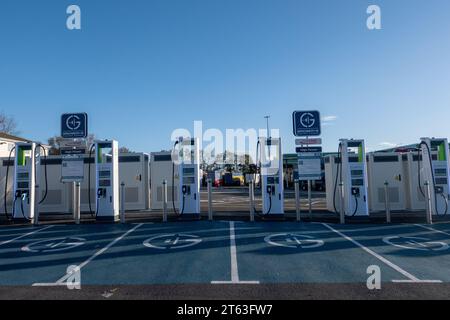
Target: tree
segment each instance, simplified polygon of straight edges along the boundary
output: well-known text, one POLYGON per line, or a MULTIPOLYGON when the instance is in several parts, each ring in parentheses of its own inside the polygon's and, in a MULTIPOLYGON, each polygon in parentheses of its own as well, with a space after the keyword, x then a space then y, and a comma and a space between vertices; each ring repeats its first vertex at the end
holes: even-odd
POLYGON ((118 149, 119 153, 128 153, 133 152, 128 148, 123 146, 118 149))
POLYGON ((20 134, 18 130, 17 132, 17 123, 14 118, 11 117, 7 115, 3 112, 0 112, 0 132, 9 134, 14 135, 20 134))
POLYGON ((48 139, 48 144, 50 147, 50 149, 48 151, 49 155, 60 155, 60 149, 61 141, 64 139, 60 136, 55 136, 48 139))
MULTIPOLYGON (((48 144, 50 147, 49 151, 49 155, 60 155, 61 153, 60 148, 61 150, 61 144, 63 140, 65 140, 63 137, 59 136, 55 136, 48 139, 48 144)), ((92 144, 93 144, 95 139, 95 135, 91 134, 86 139, 86 152, 90 152, 88 150, 92 144)))

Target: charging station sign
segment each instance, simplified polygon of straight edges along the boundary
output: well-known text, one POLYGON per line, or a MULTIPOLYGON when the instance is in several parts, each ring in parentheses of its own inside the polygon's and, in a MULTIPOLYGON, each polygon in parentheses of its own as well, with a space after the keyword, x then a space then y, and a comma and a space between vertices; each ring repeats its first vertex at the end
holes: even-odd
POLYGON ((88 134, 88 117, 86 113, 69 113, 67 114, 63 114, 61 118, 61 136, 64 138, 86 138, 88 134))
POLYGON ((295 111, 293 114, 293 132, 295 136, 300 137, 305 136, 303 137, 314 136, 321 136, 321 130, 320 111, 295 111))
POLYGON ((62 163, 61 168, 61 182, 82 182, 84 179, 84 153, 82 154, 63 155, 62 163))
POLYGON ((302 181, 314 180, 318 180, 322 179, 322 169, 321 165, 322 157, 322 147, 302 147, 296 149, 298 156, 298 179, 302 181))

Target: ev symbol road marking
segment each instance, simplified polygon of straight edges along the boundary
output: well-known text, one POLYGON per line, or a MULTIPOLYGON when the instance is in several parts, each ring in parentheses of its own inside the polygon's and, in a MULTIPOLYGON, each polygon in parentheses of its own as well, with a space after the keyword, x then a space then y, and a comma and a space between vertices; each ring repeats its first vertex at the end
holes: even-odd
POLYGON ((160 250, 171 249, 177 249, 184 248, 196 245, 202 242, 202 239, 195 235, 183 234, 161 234, 163 235, 158 235, 150 238, 144 241, 143 245, 149 248, 160 249, 160 250))
POLYGON ((301 115, 300 120, 301 123, 303 127, 308 128, 310 128, 314 126, 316 122, 316 120, 313 114, 308 112, 301 115))
POLYGON ((266 236, 264 239, 268 244, 275 246, 290 248, 295 248, 310 249, 319 247, 324 245, 324 240, 315 239, 311 236, 299 234, 287 233, 281 233, 279 234, 274 234, 266 236))
POLYGON ((43 240, 29 244, 20 249, 25 252, 42 253, 49 253, 62 251, 72 249, 82 245, 87 241, 83 238, 75 237, 66 237, 62 238, 56 238, 43 240))
POLYGON ((81 121, 79 117, 76 115, 72 115, 68 117, 66 121, 66 126, 71 130, 77 130, 79 129, 81 125, 81 121))
POLYGON ((429 241, 431 240, 426 238, 420 237, 408 237, 391 236, 387 237, 384 237, 383 240, 384 243, 397 247, 410 250, 433 251, 441 251, 449 249, 449 245, 443 242, 437 241, 429 241))

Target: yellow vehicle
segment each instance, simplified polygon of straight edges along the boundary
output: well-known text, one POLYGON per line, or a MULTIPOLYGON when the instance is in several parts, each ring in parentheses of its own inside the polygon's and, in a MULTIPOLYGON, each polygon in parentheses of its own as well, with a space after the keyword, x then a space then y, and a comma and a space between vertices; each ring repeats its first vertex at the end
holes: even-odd
POLYGON ((244 185, 245 181, 244 176, 241 174, 233 174, 233 183, 234 181, 233 185, 237 185, 241 186, 244 185))
POLYGON ((244 184, 244 176, 243 178, 242 174, 237 174, 225 173, 223 176, 223 186, 240 186, 244 184))

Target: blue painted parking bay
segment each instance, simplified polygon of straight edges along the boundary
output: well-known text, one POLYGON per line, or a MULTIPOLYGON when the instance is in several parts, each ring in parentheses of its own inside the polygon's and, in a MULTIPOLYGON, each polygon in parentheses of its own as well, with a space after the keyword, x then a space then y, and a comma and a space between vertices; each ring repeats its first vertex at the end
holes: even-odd
POLYGON ((365 247, 371 250, 385 258, 400 268, 410 273, 409 280, 414 281, 435 281, 450 282, 450 252, 449 248, 450 240, 449 224, 431 226, 418 224, 416 225, 404 225, 395 225, 379 227, 375 226, 354 227, 348 225, 335 227, 341 232, 350 237, 365 247))
POLYGON ((380 265, 384 279, 388 281, 402 277, 391 268, 384 268, 376 258, 367 253, 321 224, 306 224, 280 223, 278 224, 258 224, 257 227, 251 228, 251 224, 238 225, 237 232, 238 239, 237 243, 240 272, 240 277, 244 280, 257 279, 262 282, 277 283, 303 282, 312 283, 344 283, 365 282, 367 278, 367 267, 371 265, 380 265))
POLYGON ((197 221, 190 222, 167 224, 145 224, 139 227, 123 241, 114 246, 97 261, 86 266, 82 273, 83 281, 92 284, 104 284, 112 281, 116 284, 167 284, 190 283, 209 283, 216 280, 230 279, 230 271, 229 228, 227 222, 215 222, 197 221))
POLYGON ((64 285, 68 279, 67 270, 69 266, 78 266, 81 270, 81 283, 89 285, 229 283, 365 283, 368 277, 367 268, 373 265, 380 266, 382 282, 398 281, 403 282, 437 281, 450 282, 450 224, 437 224, 432 226, 404 224, 394 225, 340 225, 316 223, 266 222, 191 221, 187 222, 131 224, 57 225, 30 227, 4 226, 0 228, 0 285, 64 285))
POLYGON ((0 231, 0 285, 30 285, 37 282, 48 283, 53 283, 66 274, 67 267, 71 265, 77 265, 89 258, 113 239, 122 235, 128 226, 110 225, 104 228, 94 225, 77 226, 73 225, 57 225, 32 228, 25 228, 21 231, 17 230, 10 234, 4 227, 0 231))

